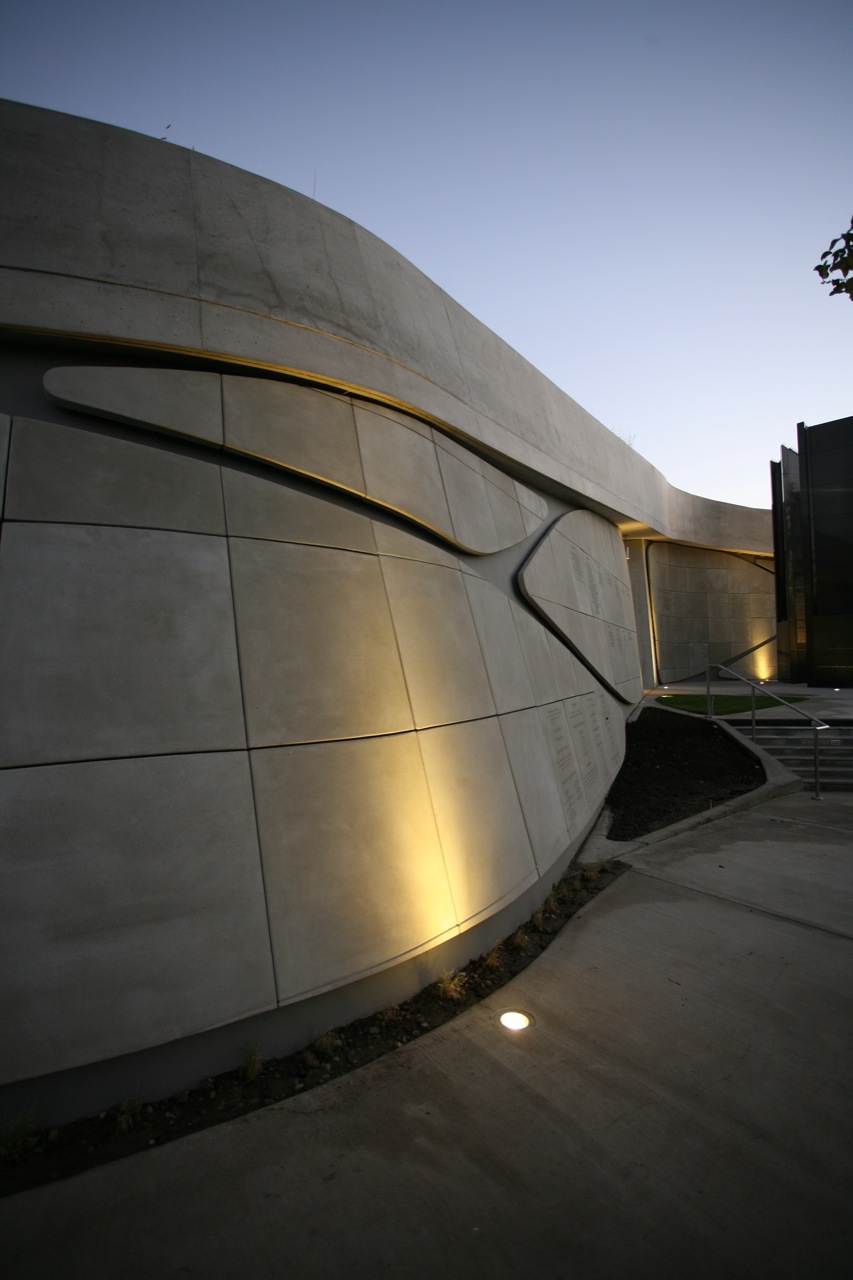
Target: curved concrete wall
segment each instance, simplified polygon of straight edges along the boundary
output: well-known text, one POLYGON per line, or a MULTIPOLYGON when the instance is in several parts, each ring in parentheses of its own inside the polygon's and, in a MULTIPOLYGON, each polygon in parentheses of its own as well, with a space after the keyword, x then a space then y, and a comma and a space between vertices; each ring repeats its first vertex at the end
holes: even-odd
POLYGON ((555 874, 595 817, 621 760, 625 705, 640 694, 636 670, 614 669, 601 600, 575 600, 572 616, 546 628, 514 589, 513 560, 550 558, 564 520, 582 519, 588 580, 620 583, 625 557, 610 525, 588 512, 565 513, 555 526, 546 500, 421 423, 322 391, 207 373, 61 366, 43 378, 53 398, 80 407, 79 424, 12 416, 0 566, 0 779, 4 859, 0 866, 5 984, 0 1002, 6 1023, 29 1028, 5 1042, 4 1081, 36 1076, 193 1034, 341 987, 465 933, 555 874), (129 433, 118 421, 157 428, 129 433))
POLYGON ((5 1037, 0 1083, 33 1080, 289 1009, 305 1011, 288 1033, 297 1044, 322 993, 355 991, 349 1015, 370 1011, 368 980, 421 958, 411 989, 493 940, 494 922, 517 923, 573 854, 596 816, 622 760, 625 716, 642 692, 630 584, 618 524, 761 552, 764 516, 683 495, 382 243, 316 203, 214 161, 108 127, 9 104, 0 110, 6 193, 0 212, 4 390, 0 445, 7 457, 0 562, 0 889, 5 1037))
POLYGON ((218 355, 270 369, 309 374, 340 388, 357 389, 428 416, 488 450, 620 518, 683 541, 767 553, 772 548, 768 513, 711 501, 671 488, 664 477, 383 242, 349 220, 301 195, 207 157, 105 125, 7 103, 0 114, 6 195, 0 207, 0 322, 47 332, 103 337, 153 348, 218 355))

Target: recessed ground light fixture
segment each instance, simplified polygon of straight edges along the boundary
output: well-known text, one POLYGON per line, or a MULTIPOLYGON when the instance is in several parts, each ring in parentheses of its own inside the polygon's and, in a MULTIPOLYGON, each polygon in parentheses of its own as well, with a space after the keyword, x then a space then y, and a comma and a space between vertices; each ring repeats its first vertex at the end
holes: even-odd
POLYGON ((518 1010, 504 1010, 497 1017, 498 1022, 506 1029, 513 1031, 518 1031, 526 1029, 533 1024, 533 1019, 530 1015, 518 1010))
POLYGON ((838 692, 841 690, 838 688, 834 688, 833 692, 838 692))

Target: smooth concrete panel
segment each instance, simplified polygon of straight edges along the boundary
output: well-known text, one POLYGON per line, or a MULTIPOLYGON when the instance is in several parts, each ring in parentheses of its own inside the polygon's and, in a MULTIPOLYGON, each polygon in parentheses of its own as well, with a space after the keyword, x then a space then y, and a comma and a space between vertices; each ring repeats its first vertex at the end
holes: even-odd
POLYGON ((396 558, 411 559, 441 565, 452 568, 458 568, 460 563, 457 556, 437 545, 428 538, 374 518, 372 522, 377 551, 381 554, 396 558))
POLYGON ((612 525, 587 511, 569 511, 555 524, 524 565, 518 579, 526 596, 559 630, 610 687, 625 686, 624 695, 632 701, 641 695, 640 665, 627 564, 621 537, 612 525))
MULTIPOLYGON (((464 362, 448 322, 446 295, 418 270, 414 270, 398 251, 363 228, 354 226, 360 261, 364 266, 376 306, 378 323, 372 335, 376 349, 394 354, 400 365, 424 373, 438 362, 447 374, 447 382, 456 394, 465 388, 464 362)), ((410 403, 420 403, 409 396, 410 403)))
POLYGON ((360 494, 364 493, 364 482, 356 435, 352 403, 345 397, 293 384, 258 378, 226 376, 222 378, 225 443, 227 448, 262 458, 287 468, 360 494))
POLYGON ((532 601, 559 602, 579 610, 590 611, 589 601, 579 593, 583 591, 583 583, 576 580, 573 574, 563 575, 563 579, 558 571, 553 544, 554 539, 550 530, 538 543, 532 553, 519 572, 519 582, 527 598, 532 601))
POLYGON ((520 507, 525 528, 525 533, 529 535, 535 532, 541 532, 544 522, 544 518, 533 512, 520 503, 520 507))
POLYGON ((245 745, 226 540, 183 533, 77 525, 8 524, 0 548, 0 708, 0 763, 8 765, 155 753, 234 749, 245 745))
POLYGON ((416 734, 402 735, 252 752, 252 764, 280 1000, 284 1002, 346 982, 419 951, 457 931, 453 904, 416 734))
POLYGON ((524 539, 527 533, 521 508, 514 494, 507 493, 502 485, 487 483, 487 496, 499 541, 502 546, 510 546, 524 539))
POLYGON ((512 603, 512 610, 520 643, 534 694, 534 701, 540 705, 555 701, 561 697, 564 671, 558 676, 555 666, 557 650, 565 651, 565 646, 555 641, 539 618, 517 603, 512 603))
POLYGON ((7 518, 15 520, 142 527, 224 535, 225 525, 219 465, 204 458, 193 458, 141 443, 65 426, 16 417, 9 463, 7 518))
POLYGON ((357 242, 358 228, 348 219, 325 212, 317 218, 318 203, 294 197, 281 201, 282 187, 229 165, 225 173, 221 164, 196 152, 191 157, 200 293, 206 298, 225 305, 222 314, 238 327, 247 313, 274 318, 281 343, 281 320, 289 320, 364 343, 378 327, 380 302, 374 298, 357 242))
POLYGON ((454 536, 450 514, 432 438, 379 414, 374 413, 357 404, 354 409, 358 440, 364 474, 365 491, 367 496, 409 516, 451 540, 454 536))
MULTIPOLYGON (((730 595, 726 593, 716 593, 709 596, 707 602, 707 616, 709 620, 727 619, 734 617, 745 619, 749 618, 749 597, 745 595, 730 595)), ((662 599, 658 611, 662 617, 677 617, 678 599, 671 593, 667 593, 666 599, 662 599)))
MULTIPOLYGON (((654 612, 659 678, 668 683, 702 671, 710 662, 728 664, 736 654, 772 635, 775 630, 775 597, 768 587, 774 581, 768 570, 744 558, 711 549, 656 542, 648 549, 649 579, 654 612), (673 582, 673 574, 682 574, 687 591, 669 590, 664 584, 673 582), (704 633, 692 623, 704 619, 704 633), (698 589, 704 582, 704 592, 698 589)), ((775 671, 775 645, 759 654, 740 660, 738 669, 750 678, 771 679, 775 671)))
MULTIPOLYGON (((732 632, 731 619, 727 618, 710 618, 707 625, 707 639, 712 642, 720 641, 727 642, 731 639, 732 632)), ((671 617, 667 622, 666 634, 670 640, 675 641, 686 639, 685 635, 679 634, 677 624, 681 620, 671 617)))
POLYGON ((590 811, 594 813, 606 794, 610 781, 605 768, 595 695, 588 693, 566 700, 564 704, 570 733, 574 746, 586 799, 590 811))
POLYGON ((555 775, 552 755, 543 730, 539 709, 528 709, 500 717, 500 726, 539 875, 544 875, 572 841, 562 804, 558 779, 555 775))
POLYGON ((766 593, 759 593, 751 592, 749 597, 750 601, 750 614, 752 618, 762 618, 766 619, 774 616, 775 608, 774 598, 770 595, 766 593))
POLYGON ((232 538, 230 544, 236 616, 249 745, 265 746, 397 732, 412 728, 412 718, 378 559, 374 556, 318 547, 232 538))
POLYGON ((543 497, 515 480, 514 485, 517 498, 525 518, 527 532, 531 532, 533 528, 539 527, 546 518, 548 513, 548 506, 546 501, 543 497), (529 514, 532 520, 532 529, 528 524, 526 518, 529 514))
POLYGON ((2 1080, 27 1078, 163 1043, 274 1007, 275 990, 247 755, 239 751, 93 762, 0 771, 0 819, 3 853, 0 863, 0 954, 5 977, 0 992, 2 1080))
POLYGON ((144 426, 221 445, 223 439, 221 382, 219 374, 183 370, 163 369, 69 366, 53 368, 44 376, 44 388, 49 398, 58 404, 121 422, 144 426))
POLYGON ((659 472, 583 410, 386 244, 317 202, 211 159, 121 130, 5 102, 0 127, 7 195, 0 217, 6 282, 0 293, 6 323, 210 352, 325 378, 397 401, 452 427, 520 466, 642 528, 707 545, 766 552, 771 542, 769 513, 705 500, 672 488, 659 472))
POLYGON ((464 546, 474 551, 483 553, 498 550, 504 545, 499 536, 489 499, 487 484, 481 473, 478 459, 472 455, 465 461, 450 453, 443 440, 438 442, 437 453, 443 481, 449 504, 456 539, 464 546))
POLYGON ((515 624, 512 601, 493 585, 467 572, 462 578, 479 638, 494 702, 499 713, 533 706, 536 702, 515 624))
POLYGON ((432 427, 412 416, 398 411, 383 403, 377 403, 354 399, 353 401, 356 414, 361 410, 385 418, 388 422, 414 432, 429 440, 433 440, 434 432, 432 427))
POLYGON ((512 900, 537 878, 536 866, 498 719, 492 718, 428 730, 419 735, 431 795, 459 924, 470 925, 492 914, 499 906, 512 900))
POLYGON ((0 412, 0 520, 2 518, 4 510, 6 475, 9 444, 11 424, 11 416, 0 412))
POLYGON ((558 697, 563 698, 573 696, 596 683, 595 679, 579 662, 563 641, 549 632, 547 638, 555 679, 555 685, 558 697))
POLYGON ((730 568, 727 572, 727 589, 730 595, 734 595, 750 592, 750 579, 748 573, 745 568, 740 568, 734 569, 730 568))
POLYGON ((224 465, 222 475, 228 533, 233 536, 343 548, 356 551, 373 552, 376 548, 372 525, 368 517, 336 503, 331 492, 328 498, 296 487, 280 474, 257 475, 224 465))
POLYGON ((13 102, 4 105, 3 129, 14 141, 3 158, 6 188, 23 199, 30 215, 26 220, 15 216, 18 209, 4 200, 0 240, 6 264, 72 277, 79 276, 126 282, 138 286, 140 292, 152 286, 187 296, 198 292, 193 197, 189 176, 190 153, 179 147, 164 146, 159 140, 65 114, 52 114, 53 128, 45 129, 43 112, 13 102), (51 235, 37 234, 33 219, 50 219, 51 235))
POLYGON ((382 557, 382 568, 416 728, 495 714, 495 707, 462 573, 439 566, 382 557))
MULTIPOLYGON (((525 502, 531 511, 546 512, 547 506, 539 496, 490 463, 479 457, 464 445, 446 434, 435 431, 434 436, 448 484, 457 497, 460 508, 459 519, 471 519, 464 511, 466 493, 470 493, 472 501, 481 501, 484 492, 494 523, 495 543, 487 542, 492 536, 491 525, 487 522, 479 525, 479 535, 483 540, 482 550, 492 550, 513 545, 525 537, 528 531, 525 527, 521 504, 525 502), (448 456, 456 460, 485 481, 485 489, 467 473, 455 470, 447 460, 448 456)), ((472 521, 469 527, 476 528, 472 521)))
POLYGON ((625 719, 624 708, 610 695, 605 690, 597 689, 596 695, 605 748, 605 765, 612 779, 621 767, 625 752, 625 719))
POLYGON ((639 658, 637 635, 635 631, 622 628, 606 622, 605 629, 607 642, 614 679, 614 684, 621 689, 622 686, 630 685, 637 700, 642 696, 642 683, 638 674, 639 658))
POLYGON ((0 320, 15 328, 29 329, 37 332, 82 334, 100 341, 106 335, 119 335, 120 340, 145 347, 174 346, 181 350, 198 350, 203 346, 202 320, 196 299, 149 291, 108 281, 83 279, 78 276, 13 270, 0 267, 0 320))
POLYGON ((545 743, 550 757, 553 774, 557 782, 566 827, 572 839, 578 837, 594 813, 587 798, 583 785, 576 747, 571 734, 565 704, 561 702, 555 702, 539 709, 538 714, 545 743))
POLYGON ((568 609, 550 602, 547 607, 547 615, 563 636, 567 638, 604 678, 612 683, 614 678, 606 636, 605 625, 602 620, 574 610, 568 609))

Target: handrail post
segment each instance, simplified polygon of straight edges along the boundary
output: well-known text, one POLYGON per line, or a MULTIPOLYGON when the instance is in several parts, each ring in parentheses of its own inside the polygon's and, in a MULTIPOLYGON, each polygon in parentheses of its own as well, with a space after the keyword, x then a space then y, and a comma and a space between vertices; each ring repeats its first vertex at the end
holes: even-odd
MULTIPOLYGON (((813 728, 815 787, 814 799, 821 800, 820 763, 819 732, 830 727, 827 723, 793 705, 777 694, 770 693, 770 697, 777 703, 812 722, 813 728)), ((754 682, 722 664, 714 664, 706 668, 707 717, 713 718, 713 696, 711 690, 711 673, 723 671, 746 684, 750 685, 752 692, 751 717, 752 721, 752 740, 756 744, 756 692, 760 691, 754 682)))
POLYGON ((813 728, 814 758, 814 794, 813 798, 816 800, 822 800, 820 781, 819 740, 819 730, 816 724, 813 728))

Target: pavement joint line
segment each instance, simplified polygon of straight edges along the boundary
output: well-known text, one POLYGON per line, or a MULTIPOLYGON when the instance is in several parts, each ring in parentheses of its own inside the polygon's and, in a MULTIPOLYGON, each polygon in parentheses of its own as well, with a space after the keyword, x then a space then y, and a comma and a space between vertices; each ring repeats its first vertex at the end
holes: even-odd
POLYGON ((853 934, 838 930, 814 921, 782 913, 738 897, 724 894, 685 883, 680 880, 653 873, 633 864, 628 875, 637 874, 664 884, 722 902, 747 909, 752 913, 794 924, 821 932, 853 943, 853 934))
POLYGON ((825 822, 812 821, 807 819, 797 818, 791 818, 779 815, 771 814, 767 814, 768 821, 791 825, 814 826, 830 830, 837 831, 850 832, 850 824, 845 824, 837 825, 829 821, 825 822))

